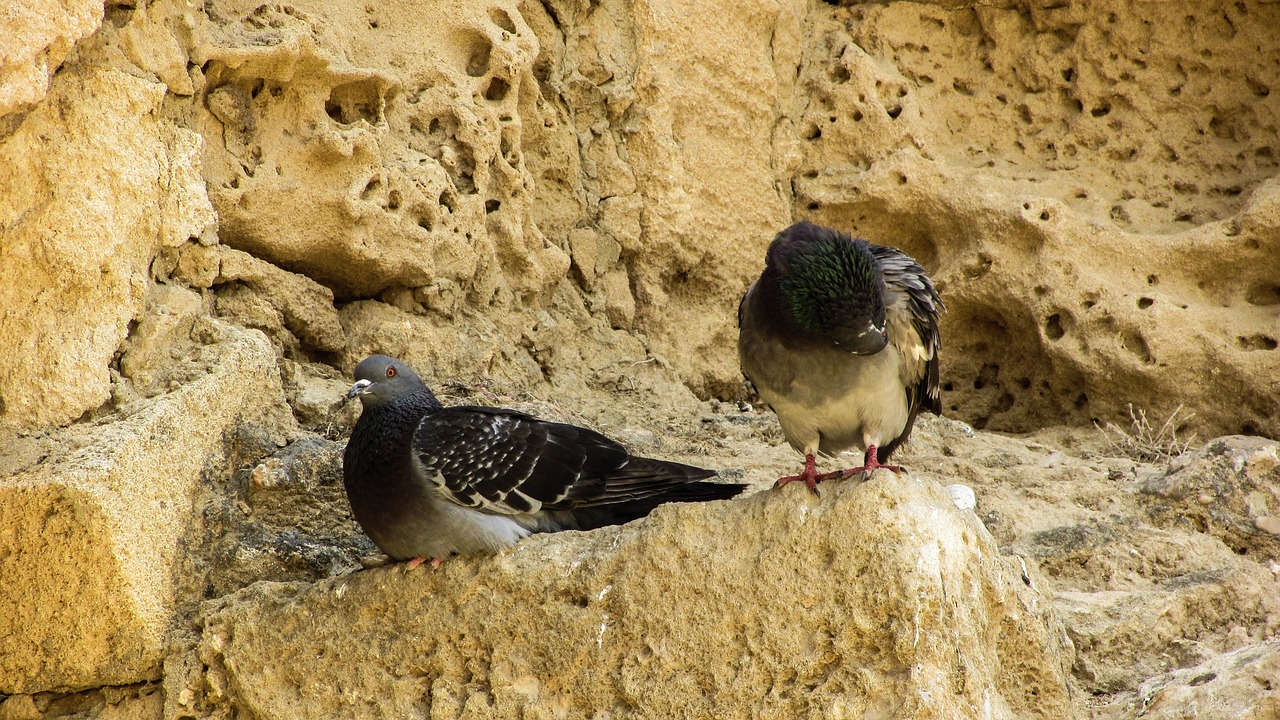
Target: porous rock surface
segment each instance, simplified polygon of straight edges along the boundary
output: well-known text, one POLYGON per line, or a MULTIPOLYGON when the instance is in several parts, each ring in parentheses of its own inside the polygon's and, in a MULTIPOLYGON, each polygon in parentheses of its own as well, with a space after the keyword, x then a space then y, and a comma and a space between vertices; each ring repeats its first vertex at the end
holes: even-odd
POLYGON ((259 583, 205 607, 199 656, 205 670, 188 684, 179 713, 220 714, 230 707, 257 717, 593 717, 604 711, 618 717, 731 716, 746 712, 761 717, 955 717, 976 716, 1063 717, 1071 712, 1065 676, 1070 647, 1052 615, 1047 590, 1028 587, 1016 562, 1002 556, 974 514, 957 510, 934 482, 890 476, 880 483, 834 487, 818 501, 802 490, 759 494, 741 502, 662 507, 649 521, 597 532, 538 537, 492 559, 446 561, 440 572, 405 572, 401 564, 308 584, 259 583))
POLYGON ((1278 4, 1265 2, 1067 3, 567 2, 351 3, 160 0, 137 4, 15 3, 0 22, 0 525, 0 718, 286 717, 373 713, 644 716, 661 683, 706 713, 894 717, 1266 717, 1275 710, 1274 641, 1280 631, 1280 480, 1274 439, 1280 432, 1280 281, 1278 4), (819 502, 795 491, 696 508, 671 508, 628 528, 534 539, 495 559, 454 559, 436 574, 373 568, 378 554, 348 515, 340 484, 340 449, 358 409, 341 401, 352 364, 373 351, 408 359, 451 401, 510 404, 610 431, 641 452, 697 463, 761 487, 798 465, 770 415, 752 407, 734 357, 734 308, 774 232, 803 217, 903 247, 926 265, 949 306, 943 324, 943 420, 924 419, 903 455, 913 474, 830 489, 819 502), (1094 420, 1127 426, 1131 405, 1181 435, 1210 440, 1191 453, 1133 457, 1088 426, 1094 420), (258 673, 273 658, 332 652, 346 640, 377 663, 320 662, 258 673), (951 510, 941 488, 960 481, 976 490, 979 520, 951 510), (497 605, 519 613, 520 635, 502 635, 482 619, 497 605), (645 552, 698 560, 701 585, 645 552), (928 625, 912 624, 918 599, 936 610, 928 625), (953 549, 927 574, 928 547, 953 549), (885 594, 856 577, 868 567, 885 594), (467 624, 441 636, 449 616, 467 624), (812 607, 785 604, 794 590, 812 607))

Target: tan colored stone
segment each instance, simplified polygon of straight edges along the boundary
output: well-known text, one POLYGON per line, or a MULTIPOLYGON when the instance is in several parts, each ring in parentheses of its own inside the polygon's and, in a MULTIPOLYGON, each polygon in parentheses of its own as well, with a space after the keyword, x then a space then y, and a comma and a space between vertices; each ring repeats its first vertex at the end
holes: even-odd
POLYGON ((17 0, 6 4, 5 12, 0 15, 0 117, 22 110, 42 100, 49 89, 50 79, 76 43, 96 30, 103 19, 103 4, 94 0, 58 3, 53 5, 35 0, 17 0))
POLYGON ((735 716, 745 711, 765 717, 827 716, 949 718, 979 716, 1063 718, 1070 715, 1060 636, 1048 611, 1048 597, 1030 588, 972 515, 960 513, 937 484, 886 474, 872 483, 831 485, 817 501, 803 488, 767 493, 740 502, 663 506, 648 520, 602 531, 538 536, 494 557, 448 559, 440 571, 406 574, 399 564, 310 585, 259 584, 208 607, 199 651, 207 673, 186 680, 193 698, 180 712, 327 717, 417 714, 470 717, 592 717, 605 708, 617 717, 735 716))
POLYGON ((1182 720, 1188 718, 1246 720, 1265 720, 1280 716, 1280 639, 1248 646, 1212 659, 1198 666, 1160 675, 1143 683, 1121 717, 1148 720, 1182 720))
POLYGON ((1274 136, 1280 113, 1267 70, 1280 60, 1280 44, 1263 28, 1280 20, 1280 5, 1184 2, 1167 5, 956 6, 898 2, 815 13, 800 78, 806 103, 795 119, 803 158, 795 178, 794 213, 905 248, 930 270, 949 308, 942 325, 943 406, 981 426, 1018 431, 1059 422, 1086 423, 1095 418, 1126 420, 1128 403, 1147 410, 1158 423, 1180 404, 1197 416, 1187 424, 1205 437, 1233 433, 1278 435, 1280 380, 1264 368, 1275 365, 1280 298, 1271 268, 1280 260, 1280 197, 1274 136))
POLYGON ((0 693, 17 693, 129 683, 158 678, 175 607, 176 570, 182 552, 178 542, 193 520, 193 498, 207 464, 226 448, 224 435, 245 422, 263 423, 278 438, 291 427, 271 347, 261 334, 224 327, 225 342, 198 350, 208 370, 201 378, 97 425, 66 431, 65 449, 0 482, 0 594, 0 693))
POLYGON ((19 129, 0 146, 0 177, 23 178, 0 195, 0 227, 5 228, 0 250, 0 337, 7 349, 0 363, 0 425, 30 428, 69 422, 102 404, 110 395, 109 364, 123 342, 129 322, 141 314, 149 285, 148 272, 153 255, 165 244, 177 244, 202 233, 214 219, 197 169, 198 135, 172 127, 157 117, 164 87, 113 69, 73 69, 60 74, 47 101, 27 115, 19 129))

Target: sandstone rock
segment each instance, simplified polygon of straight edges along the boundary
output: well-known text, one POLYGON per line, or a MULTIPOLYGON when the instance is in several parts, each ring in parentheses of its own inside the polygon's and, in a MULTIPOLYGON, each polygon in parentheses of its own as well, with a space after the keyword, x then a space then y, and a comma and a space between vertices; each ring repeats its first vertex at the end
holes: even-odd
MULTIPOLYGON (((332 291, 306 276, 288 272, 244 252, 223 246, 203 247, 191 246, 192 253, 214 253, 217 257, 218 274, 209 282, 216 290, 219 312, 239 320, 242 324, 261 329, 286 348, 293 350, 300 346, 317 351, 337 353, 346 347, 332 291)), ((196 266, 202 266, 206 261, 196 261, 196 266)))
POLYGON ((168 686, 168 697, 190 697, 179 713, 343 717, 400 716, 410 712, 438 717, 591 717, 605 709, 615 716, 735 715, 747 706, 763 717, 840 716, 961 717, 983 715, 1059 718, 1071 714, 1061 658, 1066 649, 1041 591, 1026 586, 1020 570, 1000 555, 982 525, 958 512, 940 486, 887 474, 871 483, 832 486, 818 502, 805 491, 769 493, 742 501, 660 508, 649 520, 594 532, 536 536, 495 557, 449 559, 440 571, 408 574, 398 565, 306 585, 261 583, 206 607, 198 656, 207 669, 168 686))
POLYGON ((34 0, 18 0, 7 5, 6 11, 0 19, 0 118, 25 109, 43 99, 49 87, 51 77, 62 63, 76 42, 94 32, 101 23, 103 15, 102 3, 91 0, 62 3, 53 6, 34 0))
POLYGON ((901 246, 931 269, 950 311, 942 323, 944 406, 981 427, 1022 431, 1049 423, 1123 418, 1128 402, 1165 418, 1181 403, 1194 412, 1201 435, 1279 433, 1276 378, 1263 368, 1275 362, 1280 294, 1269 270, 1280 257, 1280 199, 1274 134, 1280 115, 1269 81, 1259 80, 1280 57, 1280 47, 1258 21, 1280 22, 1280 6, 1184 3, 1097 11, 1082 4, 955 7, 932 3, 862 5, 809 15, 814 25, 799 81, 808 100, 795 119, 803 159, 796 171, 795 213, 901 246))
POLYGON ((1181 720, 1193 718, 1230 718, 1234 720, 1261 720, 1280 716, 1280 646, 1280 639, 1248 646, 1212 659, 1196 667, 1165 674, 1144 682, 1123 718, 1141 718, 1153 720, 1181 720))
POLYGON ((241 423, 262 423, 279 436, 290 428, 271 348, 261 335, 228 329, 227 341, 199 349, 208 374, 117 418, 67 432, 69 450, 52 455, 0 482, 0 580, 0 693, 15 693, 129 683, 158 678, 175 605, 176 569, 182 556, 179 541, 193 521, 193 498, 202 475, 225 449, 225 434, 241 423))
POLYGON ((77 68, 60 74, 47 101, 28 114, 17 131, 0 145, 0 177, 23 178, 0 196, 0 224, 5 230, 0 252, 0 337, 7 350, 0 362, 0 425, 29 428, 68 423, 102 404, 110 395, 109 365, 121 346, 131 321, 141 315, 149 286, 148 271, 152 258, 163 244, 176 245, 201 232, 215 219, 204 193, 197 162, 198 135, 169 125, 158 116, 164 87, 109 68, 77 68))
POLYGON ((1280 538, 1266 529, 1267 519, 1280 514, 1280 442, 1254 437, 1231 436, 1213 440, 1197 451, 1180 456, 1164 475, 1147 480, 1142 487, 1143 495, 1149 498, 1148 511, 1156 523, 1165 526, 1181 526, 1218 537, 1238 553, 1255 553, 1267 560, 1280 560, 1280 538), (1199 501, 1203 495, 1210 500, 1206 503, 1199 501))

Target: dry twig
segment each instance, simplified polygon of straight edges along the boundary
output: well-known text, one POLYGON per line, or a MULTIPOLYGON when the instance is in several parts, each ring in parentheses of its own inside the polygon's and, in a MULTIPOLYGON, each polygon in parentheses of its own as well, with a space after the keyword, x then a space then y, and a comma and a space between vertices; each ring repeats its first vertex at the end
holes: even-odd
POLYGON ((1188 451, 1195 438, 1194 434, 1185 440, 1178 438, 1178 426, 1195 417, 1194 413, 1187 415, 1180 423, 1176 418, 1183 408, 1180 404, 1158 428, 1153 427, 1147 417, 1145 410, 1137 409, 1130 403, 1127 408, 1131 419, 1131 428, 1127 430, 1108 421, 1103 427, 1094 422, 1095 427, 1101 433, 1111 449, 1118 453, 1142 462, 1157 462, 1170 459, 1188 451))

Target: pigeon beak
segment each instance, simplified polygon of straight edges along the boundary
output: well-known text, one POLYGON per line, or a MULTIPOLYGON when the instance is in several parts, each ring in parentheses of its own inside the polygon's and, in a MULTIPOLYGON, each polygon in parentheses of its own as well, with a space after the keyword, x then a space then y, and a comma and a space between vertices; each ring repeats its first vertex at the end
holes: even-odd
POLYGON ((352 399, 364 394, 372 383, 372 381, 366 379, 362 379, 355 382, 346 394, 347 400, 352 399))
POLYGON ((887 335, 884 329, 873 325, 853 339, 845 349, 856 355, 872 355, 881 351, 887 344, 887 335))

